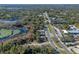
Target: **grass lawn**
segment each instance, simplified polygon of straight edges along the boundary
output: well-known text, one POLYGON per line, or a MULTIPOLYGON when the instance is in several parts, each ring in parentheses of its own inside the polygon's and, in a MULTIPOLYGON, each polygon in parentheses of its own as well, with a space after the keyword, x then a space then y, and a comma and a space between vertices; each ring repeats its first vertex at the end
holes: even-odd
POLYGON ((0 29, 0 38, 2 38, 12 35, 13 35, 17 34, 21 31, 17 29, 17 30, 5 29, 0 29))
POLYGON ((78 29, 79 27, 79 23, 76 23, 75 25, 78 29))
POLYGON ((12 34, 12 30, 6 29, 1 29, 0 32, 0 38, 2 38, 8 36, 12 34))
POLYGON ((13 31, 13 35, 20 33, 20 30, 17 29, 13 31))

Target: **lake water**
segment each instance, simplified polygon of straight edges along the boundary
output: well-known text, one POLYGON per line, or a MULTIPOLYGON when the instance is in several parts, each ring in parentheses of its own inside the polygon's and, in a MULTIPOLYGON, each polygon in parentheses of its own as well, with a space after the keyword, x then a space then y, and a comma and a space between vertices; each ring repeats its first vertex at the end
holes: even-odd
POLYGON ((16 23, 18 20, 18 18, 14 18, 14 17, 10 19, 0 19, 0 22, 3 23, 10 23, 8 24, 12 23, 16 23))

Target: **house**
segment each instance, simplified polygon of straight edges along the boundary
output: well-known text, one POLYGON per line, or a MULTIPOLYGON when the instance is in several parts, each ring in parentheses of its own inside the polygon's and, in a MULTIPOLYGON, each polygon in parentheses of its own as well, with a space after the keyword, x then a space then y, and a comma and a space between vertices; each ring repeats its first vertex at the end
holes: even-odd
POLYGON ((78 29, 73 25, 69 25, 69 26, 68 30, 63 30, 64 33, 76 34, 79 34, 79 29, 78 29))
POLYGON ((39 36, 39 40, 42 42, 46 41, 46 39, 45 30, 38 30, 39 36))
POLYGON ((77 28, 73 25, 69 25, 69 30, 76 30, 77 28))
POLYGON ((45 36, 45 30, 38 30, 38 31, 40 34, 40 36, 45 36))
POLYGON ((68 21, 63 19, 64 18, 49 18, 51 19, 51 23, 54 24, 61 24, 68 23, 68 21))

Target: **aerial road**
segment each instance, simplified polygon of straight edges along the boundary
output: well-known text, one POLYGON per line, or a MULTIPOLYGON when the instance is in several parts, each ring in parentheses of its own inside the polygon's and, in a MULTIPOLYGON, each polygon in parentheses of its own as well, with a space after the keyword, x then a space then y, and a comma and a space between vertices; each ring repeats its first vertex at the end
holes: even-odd
MULTIPOLYGON (((45 32, 48 40, 52 48, 54 48, 57 52, 62 53, 62 52, 58 47, 56 43, 55 44, 54 40, 52 40, 51 36, 51 32, 49 31, 48 26, 49 25, 45 24, 46 28, 46 31, 45 32)), ((46 20, 45 19, 45 21, 46 21, 46 20)))
MULTIPOLYGON (((57 42, 58 40, 58 42, 63 49, 64 49, 67 54, 72 54, 73 52, 67 48, 67 46, 63 43, 59 37, 59 35, 57 33, 61 34, 59 31, 55 26, 51 25, 50 19, 47 13, 45 11, 44 15, 44 19, 46 17, 48 23, 47 26, 51 31, 51 32, 55 39, 55 40, 50 40, 52 39, 49 37, 52 36, 48 34, 49 39, 48 39, 51 45, 55 47, 57 47, 56 42, 55 42, 56 39, 57 42), (49 28, 49 26, 50 26, 50 27, 49 28), (55 31, 56 30, 58 31, 55 31), (52 45, 52 43, 53 43, 53 44, 52 45)), ((59 47, 58 50, 60 53, 59 47)), ((48 31, 47 29, 48 33, 50 32, 48 31)), ((61 35, 61 36, 62 36, 63 35, 61 35)))

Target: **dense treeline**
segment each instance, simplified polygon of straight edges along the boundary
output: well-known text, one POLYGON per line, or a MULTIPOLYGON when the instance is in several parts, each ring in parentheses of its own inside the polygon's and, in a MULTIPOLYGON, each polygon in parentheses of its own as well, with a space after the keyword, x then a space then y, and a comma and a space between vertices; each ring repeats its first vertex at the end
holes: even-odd
POLYGON ((42 45, 44 46, 37 46, 39 45, 35 46, 31 45, 32 46, 28 45, 24 45, 26 46, 16 44, 12 44, 11 42, 9 43, 7 43, 0 45, 0 53, 3 54, 3 53, 8 54, 37 54, 35 53, 42 54, 48 54, 46 53, 50 54, 54 53, 58 53, 56 50, 49 45, 44 45, 46 46, 42 45))

